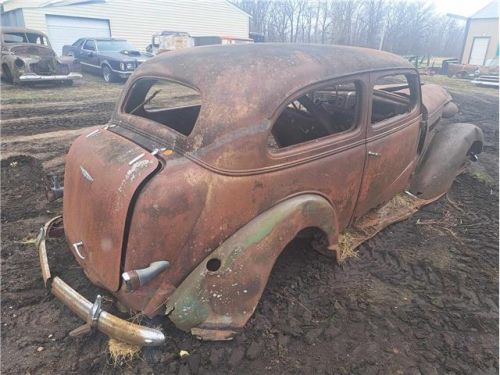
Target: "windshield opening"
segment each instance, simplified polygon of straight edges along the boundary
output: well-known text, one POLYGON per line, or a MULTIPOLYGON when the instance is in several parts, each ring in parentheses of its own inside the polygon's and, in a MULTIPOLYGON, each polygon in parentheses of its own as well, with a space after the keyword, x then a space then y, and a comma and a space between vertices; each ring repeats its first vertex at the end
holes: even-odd
POLYGON ((5 43, 28 43, 44 45, 48 45, 48 39, 43 35, 35 33, 13 32, 5 33, 4 32, 3 39, 5 43))
POLYGON ((104 51, 119 52, 125 50, 133 50, 133 48, 127 41, 123 40, 97 40, 97 47, 99 51, 104 51))

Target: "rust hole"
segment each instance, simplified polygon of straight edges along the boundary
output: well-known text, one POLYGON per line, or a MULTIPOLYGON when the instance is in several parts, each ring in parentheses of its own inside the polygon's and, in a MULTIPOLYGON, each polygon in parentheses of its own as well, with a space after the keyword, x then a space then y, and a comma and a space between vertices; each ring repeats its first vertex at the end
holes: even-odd
POLYGON ((213 272, 217 271, 220 267, 221 266, 221 262, 220 260, 216 258, 212 258, 207 262, 206 266, 209 271, 213 272))

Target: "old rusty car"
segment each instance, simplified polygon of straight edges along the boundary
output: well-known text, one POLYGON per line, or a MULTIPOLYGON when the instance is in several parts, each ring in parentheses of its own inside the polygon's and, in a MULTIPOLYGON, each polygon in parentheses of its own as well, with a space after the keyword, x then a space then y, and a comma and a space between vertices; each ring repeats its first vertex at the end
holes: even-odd
MULTIPOLYGON (((388 53, 355 47, 306 45, 251 44, 229 46, 211 46, 181 50, 159 55, 141 65, 128 80, 109 124, 81 136, 72 144, 66 159, 63 191, 58 185, 48 193, 54 198, 63 194, 63 215, 47 222, 40 232, 38 243, 43 277, 51 292, 87 322, 73 334, 90 331, 94 327, 114 338, 140 345, 158 345, 166 339, 161 330, 130 323, 102 310, 99 296, 92 304, 57 276, 51 275, 47 255, 47 238, 64 232, 71 252, 92 282, 112 293, 121 306, 148 316, 167 315, 177 327, 206 340, 230 339, 244 327, 256 308, 277 257, 297 234, 313 232, 317 250, 342 258, 339 238, 345 231, 401 193, 425 204, 445 194, 464 164, 482 151, 483 135, 476 125, 444 121, 458 111, 447 91, 436 85, 421 85, 417 71, 404 58, 388 53)), ((386 210, 394 221, 402 218, 386 210)))
POLYGON ((74 80, 82 78, 80 72, 80 65, 73 58, 59 57, 54 52, 46 35, 38 31, 22 28, 6 27, 2 27, 1 32, 1 64, 2 78, 7 82, 16 84, 20 83, 49 82, 64 83, 68 85, 72 84, 74 80))

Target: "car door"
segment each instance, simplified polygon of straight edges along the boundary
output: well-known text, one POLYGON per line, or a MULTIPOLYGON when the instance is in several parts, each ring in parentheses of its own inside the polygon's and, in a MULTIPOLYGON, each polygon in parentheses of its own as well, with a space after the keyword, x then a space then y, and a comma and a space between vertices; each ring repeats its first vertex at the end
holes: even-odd
POLYGON ((388 201, 398 193, 404 191, 416 166, 418 154, 417 150, 421 128, 421 99, 419 79, 415 71, 407 71, 383 72, 371 73, 370 80, 372 89, 370 104, 370 123, 367 130, 366 149, 367 149, 365 166, 354 217, 359 218, 370 210, 388 201))
POLYGON ((80 60, 81 64, 90 70, 96 72, 100 70, 100 67, 98 63, 98 58, 95 40, 91 39, 87 39, 83 44, 78 57, 80 60))
POLYGON ((309 86, 286 101, 287 105, 278 111, 267 143, 272 167, 276 172, 262 176, 261 180, 264 185, 268 183, 273 185, 272 193, 277 197, 290 196, 308 191, 320 194, 328 199, 335 208, 339 230, 345 228, 349 223, 353 214, 362 178, 366 154, 365 136, 368 119, 369 79, 368 73, 335 79, 331 81, 309 86))

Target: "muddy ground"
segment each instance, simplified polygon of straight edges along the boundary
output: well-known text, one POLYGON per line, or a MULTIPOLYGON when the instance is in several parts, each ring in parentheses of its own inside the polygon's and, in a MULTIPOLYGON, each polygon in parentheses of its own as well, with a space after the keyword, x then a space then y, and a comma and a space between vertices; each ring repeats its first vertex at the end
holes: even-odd
MULTIPOLYGON (((107 351, 107 339, 101 334, 73 339, 67 334, 82 322, 44 290, 33 240, 41 224, 62 210, 61 202, 49 204, 44 201, 43 187, 47 173, 62 174, 65 154, 72 140, 86 128, 104 123, 109 117, 122 86, 118 84, 108 85, 93 77, 88 77, 73 88, 20 88, 2 85, 2 155, 1 168, 2 230, 1 341, 3 374, 140 373, 194 374, 198 373, 395 374, 498 374, 498 96, 496 90, 475 87, 466 82, 440 77, 424 79, 446 85, 460 106, 456 121, 477 123, 486 136, 485 150, 475 168, 457 179, 448 195, 426 207, 409 219, 391 226, 359 248, 358 256, 340 267, 313 251, 307 242, 299 239, 291 243, 280 258, 256 312, 243 333, 231 342, 201 342, 177 329, 167 321, 145 322, 149 324, 163 324, 169 340, 164 348, 145 350, 129 363, 113 364, 107 351), (179 350, 187 350, 191 356, 179 360, 179 350)), ((90 300, 100 291, 88 283, 61 241, 55 241, 50 259, 55 271, 90 300)), ((110 300, 105 305, 112 309, 110 300)))

